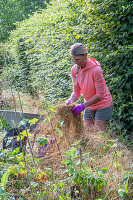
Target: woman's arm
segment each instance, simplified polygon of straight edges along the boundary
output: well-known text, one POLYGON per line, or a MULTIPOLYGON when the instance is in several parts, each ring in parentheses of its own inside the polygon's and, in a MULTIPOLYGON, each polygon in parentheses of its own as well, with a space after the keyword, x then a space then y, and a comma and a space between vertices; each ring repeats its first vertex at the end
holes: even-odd
POLYGON ((83 103, 86 109, 87 106, 88 107, 93 104, 100 100, 99 96, 96 95, 94 96, 90 99, 84 103, 83 103))
POLYGON ((78 99, 78 98, 72 95, 70 98, 71 102, 72 103, 76 102, 78 99))

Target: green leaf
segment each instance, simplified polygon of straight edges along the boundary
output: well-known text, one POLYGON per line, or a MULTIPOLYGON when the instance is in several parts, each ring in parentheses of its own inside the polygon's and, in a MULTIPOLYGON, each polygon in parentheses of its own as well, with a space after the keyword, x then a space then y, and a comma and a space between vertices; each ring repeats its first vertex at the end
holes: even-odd
POLYGON ((62 131, 57 127, 59 126, 56 126, 56 129, 61 136, 63 136, 63 135, 62 131))
POLYGON ((28 137, 32 135, 30 134, 29 130, 25 130, 22 132, 21 133, 18 137, 17 135, 17 141, 22 140, 23 140, 24 136, 28 137))
POLYGON ((93 176, 91 180, 91 185, 94 186, 95 182, 95 178, 93 176))
POLYGON ((61 128, 63 125, 64 121, 63 120, 59 120, 58 123, 58 128, 61 128))
POLYGON ((128 185, 129 177, 128 177, 126 183, 125 188, 125 192, 127 195, 128 191, 128 185))
POLYGON ((77 165, 81 164, 80 160, 81 159, 77 160, 73 163, 76 165, 77 165))
POLYGON ((19 170, 18 167, 19 166, 11 166, 9 169, 10 173, 14 173, 12 174, 17 175, 19 170))
POLYGON ((8 168, 6 171, 2 176, 1 181, 1 185, 2 189, 5 189, 5 187, 8 181, 8 176, 9 178, 10 172, 8 168))
POLYGON ((97 198, 99 199, 94 199, 97 200, 104 200, 100 198, 101 199, 97 198))
POLYGON ((42 138, 38 137, 40 138, 37 138, 37 143, 41 146, 43 146, 45 144, 50 143, 50 141, 44 137, 42 138))
POLYGON ((119 188, 118 193, 121 197, 124 197, 125 195, 125 190, 124 189, 120 189, 119 188))
POLYGON ((22 126, 20 125, 25 126, 26 126, 26 123, 30 120, 26 119, 22 119, 24 120, 20 121, 19 126, 22 126))
POLYGON ((39 184, 33 181, 30 182, 30 183, 33 187, 37 187, 38 185, 39 184))
POLYGON ((4 190, 1 186, 0 189, 0 197, 3 197, 0 199, 5 200, 7 199, 5 193, 6 195, 5 188, 4 190))
POLYGON ((100 170, 103 174, 107 173, 108 169, 109 168, 101 168, 101 170, 100 170))
POLYGON ((59 199, 64 200, 66 200, 61 196, 59 196, 59 199))
POLYGON ((19 167, 20 165, 23 169, 25 165, 24 162, 19 162, 19 167))
POLYGON ((56 111, 52 108, 49 108, 49 111, 55 112, 56 111))
POLYGON ((19 150, 19 147, 18 147, 12 151, 12 155, 14 155, 14 156, 18 154, 19 150))
POLYGON ((48 121, 48 119, 47 117, 44 121, 44 124, 45 126, 48 121))
POLYGON ((34 125, 38 120, 39 119, 35 118, 31 120, 29 120, 30 125, 34 125))

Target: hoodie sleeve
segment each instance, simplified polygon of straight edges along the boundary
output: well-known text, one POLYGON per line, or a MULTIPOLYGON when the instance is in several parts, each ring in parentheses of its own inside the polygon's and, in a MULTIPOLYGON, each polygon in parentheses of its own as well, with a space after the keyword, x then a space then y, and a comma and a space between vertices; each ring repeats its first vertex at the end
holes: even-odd
POLYGON ((103 72, 101 68, 102 67, 97 67, 95 72, 94 75, 94 79, 96 91, 96 95, 101 99, 104 97, 105 91, 105 86, 104 81, 103 72))
POLYGON ((76 81, 76 66, 72 67, 71 73, 73 84, 73 91, 72 96, 74 96, 78 98, 80 97, 81 93, 81 89, 78 84, 79 83, 75 83, 76 81))

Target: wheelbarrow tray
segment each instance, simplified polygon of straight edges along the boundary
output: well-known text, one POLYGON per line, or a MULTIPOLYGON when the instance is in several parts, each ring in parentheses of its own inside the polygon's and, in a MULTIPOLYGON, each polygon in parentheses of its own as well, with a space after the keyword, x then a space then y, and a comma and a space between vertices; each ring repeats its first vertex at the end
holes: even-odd
POLYGON ((12 128, 26 128, 26 127, 30 129, 30 130, 34 130, 34 129, 40 122, 40 121, 44 119, 44 115, 40 116, 39 114, 29 113, 25 113, 12 111, 6 110, 0 110, 0 116, 4 118, 12 128), (28 121, 31 120, 35 118, 39 120, 36 122, 34 123, 36 124, 30 125, 30 123, 28 121), (21 125, 20 124, 21 120, 22 121, 25 120, 28 122, 25 123, 27 124, 21 125))

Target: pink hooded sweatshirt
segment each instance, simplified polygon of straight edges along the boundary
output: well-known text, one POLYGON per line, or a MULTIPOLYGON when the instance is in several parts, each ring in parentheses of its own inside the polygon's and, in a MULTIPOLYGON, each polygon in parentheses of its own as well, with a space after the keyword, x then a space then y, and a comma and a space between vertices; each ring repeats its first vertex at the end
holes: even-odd
POLYGON ((87 64, 85 68, 81 69, 80 67, 77 76, 77 84, 76 81, 76 65, 73 66, 71 70, 71 72, 73 83, 73 91, 72 95, 78 98, 80 97, 82 91, 82 93, 84 98, 84 102, 88 101, 90 99, 95 95, 96 95, 101 99, 87 108, 89 110, 96 110, 109 107, 112 106, 112 97, 107 86, 106 85, 103 74, 103 72, 99 63, 92 58, 88 58, 87 64))

